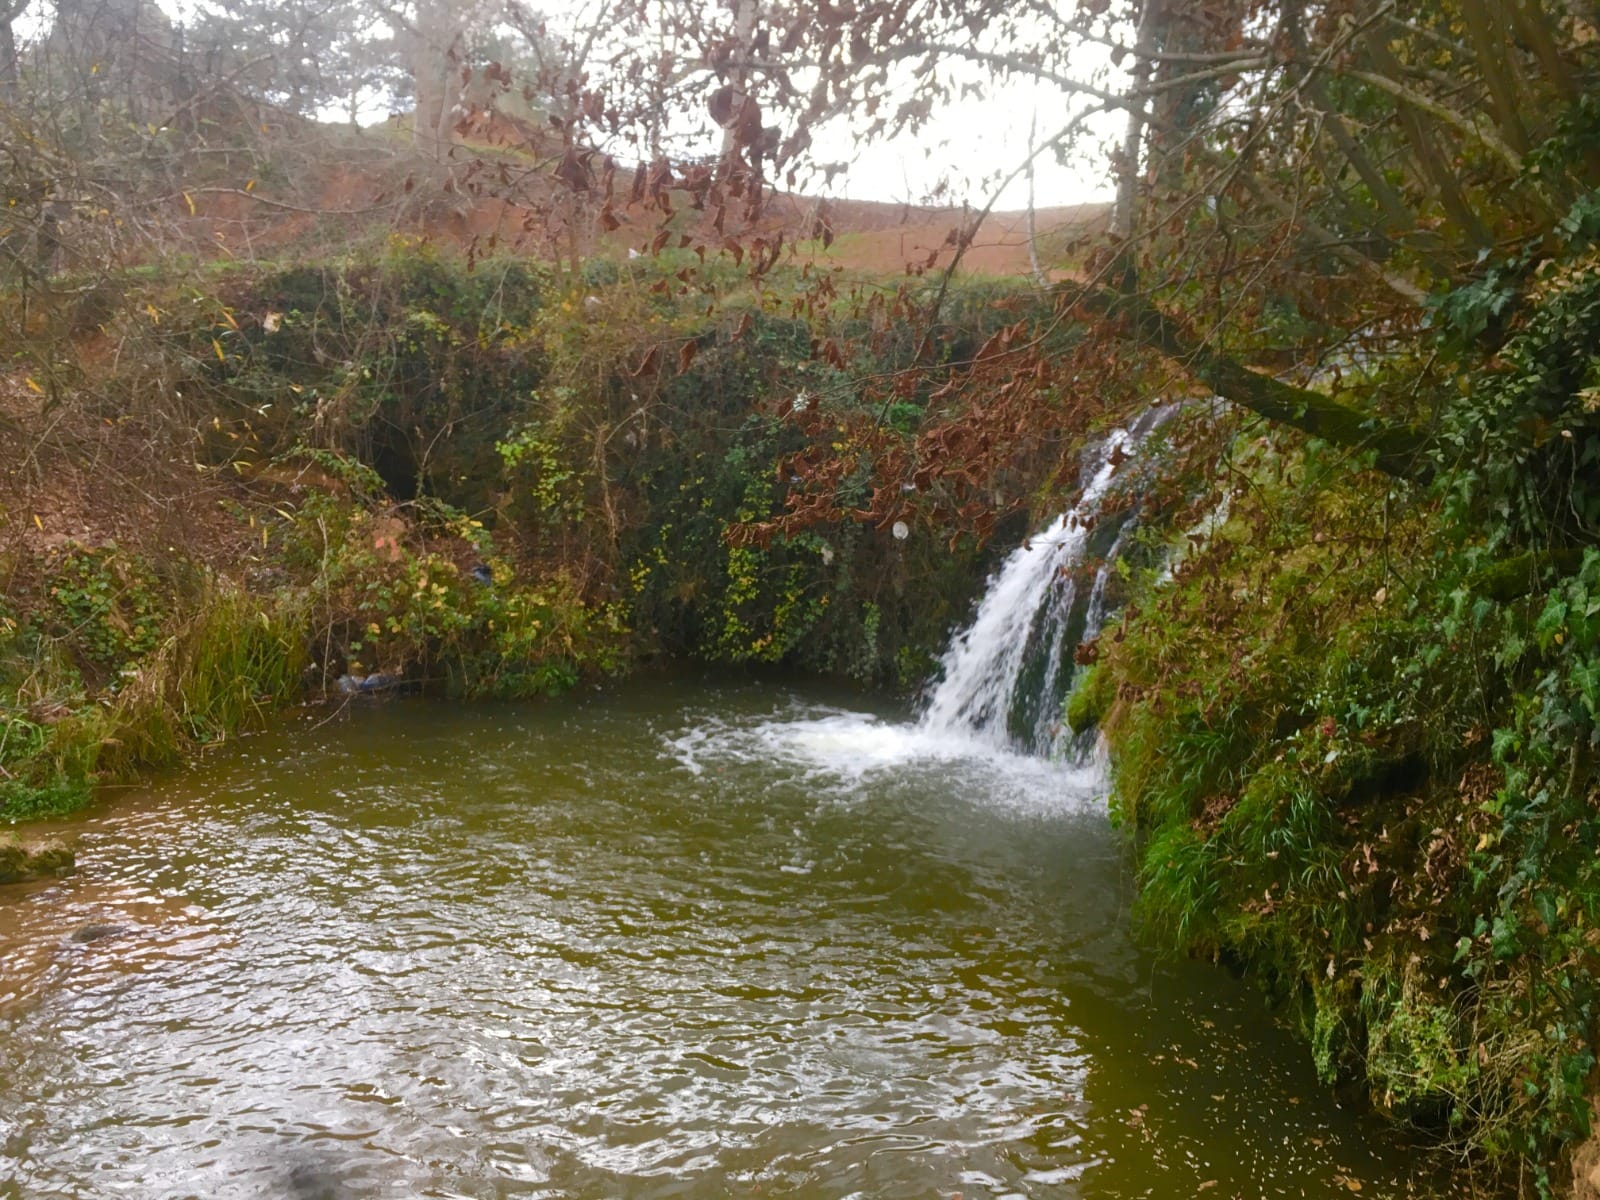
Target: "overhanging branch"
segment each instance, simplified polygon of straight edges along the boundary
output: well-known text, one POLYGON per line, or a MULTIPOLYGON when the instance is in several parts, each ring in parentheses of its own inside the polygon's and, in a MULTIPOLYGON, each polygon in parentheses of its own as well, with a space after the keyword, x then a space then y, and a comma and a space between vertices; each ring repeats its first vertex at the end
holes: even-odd
POLYGON ((1374 466, 1389 475, 1420 482, 1429 476, 1428 464, 1421 453, 1427 442, 1422 431, 1393 423, 1326 393, 1295 386, 1256 372, 1202 340, 1192 340, 1177 320, 1140 298, 1099 285, 1067 285, 1065 294, 1096 315, 1125 321, 1134 340, 1172 360, 1223 399, 1271 420, 1351 450, 1375 452, 1374 466))

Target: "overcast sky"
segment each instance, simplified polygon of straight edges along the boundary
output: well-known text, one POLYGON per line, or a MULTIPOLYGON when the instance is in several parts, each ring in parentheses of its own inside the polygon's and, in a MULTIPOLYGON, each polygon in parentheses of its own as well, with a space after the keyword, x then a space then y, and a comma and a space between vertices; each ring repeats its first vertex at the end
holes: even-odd
MULTIPOLYGON (((853 199, 922 202, 943 178, 952 186, 940 199, 983 206, 995 189, 995 179, 1013 172, 1027 156, 1031 123, 1036 116, 1040 139, 1061 128, 1071 116, 1064 94, 1051 86, 1012 82, 983 98, 962 101, 937 112, 917 135, 859 145, 842 122, 820 132, 812 152, 818 162, 850 162, 849 170, 824 190, 819 181, 802 189, 853 199)), ((1087 122, 1076 151, 1065 165, 1052 153, 1041 154, 1035 162, 1034 201, 1040 207, 1111 199, 1113 190, 1104 149, 1118 135, 1123 121, 1119 114, 1103 114, 1087 122)), ((594 0, 533 0, 530 6, 546 14, 554 28, 594 8, 594 0)), ((1028 203, 1028 181, 1020 177, 1005 191, 997 208, 1019 209, 1028 203)), ((176 21, 192 20, 197 0, 155 0, 176 21)), ((37 33, 38 5, 20 24, 19 34, 37 33)), ((374 108, 373 119, 387 119, 387 104, 374 108)), ((715 137, 708 124, 708 146, 715 137)), ((342 108, 330 118, 343 117, 342 108)))
MULTIPOLYGON (((864 147, 854 146, 843 129, 830 130, 814 151, 820 159, 855 159, 847 177, 834 180, 835 193, 854 199, 918 201, 948 171, 954 184, 967 183, 966 195, 955 194, 983 206, 995 186, 984 177, 1009 174, 1027 159, 1030 123, 1037 112, 1037 136, 1042 139, 1065 125, 1064 99, 1059 89, 1013 84, 991 97, 959 103, 941 112, 917 135, 864 147)), ((1035 203, 1040 207, 1112 199, 1114 189, 1100 142, 1117 136, 1123 123, 1119 115, 1110 113, 1089 121, 1078 152, 1063 166, 1048 152, 1035 159, 1035 203)), ((1027 179, 1019 177, 1002 196, 999 208, 1018 209, 1027 205, 1027 179)))

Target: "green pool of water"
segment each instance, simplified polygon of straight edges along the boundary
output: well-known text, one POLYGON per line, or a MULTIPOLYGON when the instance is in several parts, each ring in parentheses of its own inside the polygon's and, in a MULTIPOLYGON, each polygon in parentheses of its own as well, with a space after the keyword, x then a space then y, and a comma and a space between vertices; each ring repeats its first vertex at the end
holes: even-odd
POLYGON ((898 710, 813 689, 659 678, 543 706, 490 708, 407 702, 354 706, 335 719, 297 721, 217 752, 204 767, 116 796, 68 830, 79 838, 79 875, 0 896, 0 1192, 5 1197, 964 1197, 1395 1197, 1451 1194, 1435 1163, 1332 1099, 1254 991, 1212 966, 1159 961, 1130 934, 1126 857, 1106 819, 1094 772, 972 750, 921 734, 898 710))

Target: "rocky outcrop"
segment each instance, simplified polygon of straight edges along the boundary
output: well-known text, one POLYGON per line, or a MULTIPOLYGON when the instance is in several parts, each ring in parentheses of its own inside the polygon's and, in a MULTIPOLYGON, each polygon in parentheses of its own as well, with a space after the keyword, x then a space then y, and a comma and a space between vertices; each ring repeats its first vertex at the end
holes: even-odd
POLYGON ((58 841, 25 842, 18 840, 0 841, 0 885, 25 882, 48 877, 56 877, 71 873, 75 864, 75 856, 72 847, 58 841))

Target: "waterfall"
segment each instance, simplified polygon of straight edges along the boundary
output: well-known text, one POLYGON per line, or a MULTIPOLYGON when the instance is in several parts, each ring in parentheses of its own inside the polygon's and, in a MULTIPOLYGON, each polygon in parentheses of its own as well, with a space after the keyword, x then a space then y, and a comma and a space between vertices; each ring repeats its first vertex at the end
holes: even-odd
POLYGON ((953 638, 942 659, 942 679, 929 696, 919 725, 929 735, 974 740, 1001 749, 1050 754, 1072 752, 1081 757, 1088 747, 1072 746, 1062 719, 1062 704, 1073 679, 1075 647, 1098 634, 1105 613, 1107 586, 1131 513, 1103 514, 1100 507, 1123 465, 1136 455, 1140 442, 1168 413, 1159 409, 1130 430, 1116 430, 1086 453, 1081 475, 1086 482, 1078 503, 1011 553, 991 578, 970 624, 953 638), (1102 558, 1085 588, 1085 567, 1096 547, 1102 558))

